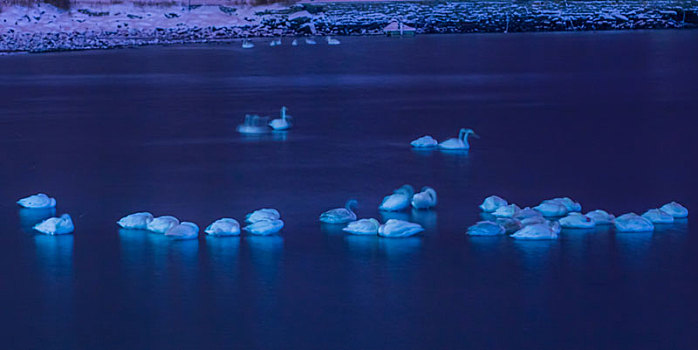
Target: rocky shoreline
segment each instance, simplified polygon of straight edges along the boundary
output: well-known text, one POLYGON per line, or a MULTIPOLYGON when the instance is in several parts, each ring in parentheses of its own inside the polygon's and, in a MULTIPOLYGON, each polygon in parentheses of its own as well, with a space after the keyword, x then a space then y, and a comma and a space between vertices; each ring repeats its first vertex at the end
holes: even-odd
POLYGON ((5 53, 100 49, 160 44, 201 43, 251 37, 330 35, 378 35, 390 21, 398 19, 415 28, 418 34, 442 33, 567 31, 698 28, 698 1, 626 1, 622 2, 600 1, 542 1, 517 3, 490 1, 453 1, 449 2, 374 2, 302 3, 289 6, 246 7, 206 6, 140 7, 124 5, 115 5, 97 8, 75 6, 67 11, 44 4, 32 8, 8 7, 0 9, 0 51, 5 53))

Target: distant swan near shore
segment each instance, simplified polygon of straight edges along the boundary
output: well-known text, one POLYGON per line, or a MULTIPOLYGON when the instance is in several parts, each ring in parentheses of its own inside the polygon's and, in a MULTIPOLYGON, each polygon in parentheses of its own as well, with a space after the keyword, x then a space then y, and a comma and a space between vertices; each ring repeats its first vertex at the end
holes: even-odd
POLYGON ((243 40, 242 44, 242 48, 245 49, 249 49, 254 47, 255 46, 251 41, 247 40, 243 40))
POLYGON ((327 40, 328 45, 339 45, 340 43, 340 41, 329 36, 328 36, 326 40, 327 40))
POLYGON ((276 130, 287 130, 291 128, 292 124, 289 120, 293 119, 292 116, 286 114, 287 110, 287 107, 283 106, 280 113, 281 118, 273 119, 275 120, 270 121, 268 125, 273 129, 276 130))

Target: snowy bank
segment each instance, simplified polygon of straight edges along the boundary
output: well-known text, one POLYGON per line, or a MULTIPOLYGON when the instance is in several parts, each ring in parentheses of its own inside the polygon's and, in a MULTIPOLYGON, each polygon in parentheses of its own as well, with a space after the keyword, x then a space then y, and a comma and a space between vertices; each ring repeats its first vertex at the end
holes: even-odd
POLYGON ((695 28, 698 24, 698 1, 631 1, 625 2, 587 1, 542 1, 519 3, 490 1, 428 2, 368 2, 307 2, 290 5, 247 6, 199 5, 189 7, 185 5, 140 5, 128 4, 74 3, 70 9, 60 9, 48 4, 40 4, 29 7, 15 5, 0 7, 0 52, 36 52, 123 47, 156 44, 194 43, 220 41, 246 37, 324 35, 369 35, 382 34, 382 29, 396 18, 415 28, 418 34, 436 33, 505 32, 595 30, 673 28, 695 28))

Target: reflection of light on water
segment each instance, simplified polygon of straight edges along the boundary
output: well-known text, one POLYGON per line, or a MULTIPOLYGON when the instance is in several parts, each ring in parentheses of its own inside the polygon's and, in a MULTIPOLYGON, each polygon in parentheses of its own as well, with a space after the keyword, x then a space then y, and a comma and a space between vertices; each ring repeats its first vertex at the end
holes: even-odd
POLYGON ((323 233, 331 235, 343 235, 346 233, 342 230, 345 226, 346 225, 330 224, 324 223, 320 223, 320 228, 323 233))
POLYGON ((36 233, 36 231, 33 231, 33 226, 51 217, 54 217, 56 212, 56 208, 47 208, 35 209, 23 208, 19 210, 20 227, 23 231, 27 233, 36 233))
POLYGON ((625 232, 616 232, 615 235, 616 245, 620 260, 624 266, 639 269, 644 269, 648 264, 648 254, 651 248, 654 232, 639 232, 635 233, 625 232))
POLYGON ((265 142, 283 142, 287 141, 289 133, 288 131, 274 131, 269 133, 259 134, 241 134, 241 140, 246 143, 265 142))
POLYGON ((42 278, 42 286, 38 292, 42 296, 37 302, 41 304, 42 314, 37 317, 37 322, 48 324, 57 332, 72 332, 74 305, 74 288, 73 253, 74 239, 73 235, 60 235, 56 236, 42 235, 33 236, 36 249, 38 264, 42 278))
POLYGON ((513 243, 520 259, 522 265, 526 271, 537 275, 548 270, 552 266, 553 262, 551 260, 551 251, 557 248, 560 242, 557 240, 514 240, 513 243))
POLYGON ((416 155, 422 157, 429 157, 433 155, 433 154, 436 150, 436 148, 419 148, 411 147, 412 152, 416 155))
POLYGON ((354 235, 348 234, 344 236, 344 240, 348 249, 352 253, 358 253, 362 254, 371 253, 375 253, 378 249, 378 241, 381 239, 376 235, 354 235))
POLYGON ((381 211, 380 210, 380 215, 382 219, 383 223, 391 219, 395 219, 399 220, 408 221, 410 220, 410 217, 408 213, 403 212, 381 211))
POLYGON ((72 278, 73 270, 72 266, 73 258, 73 235, 60 235, 56 236, 44 235, 36 235, 34 237, 39 263, 43 270, 47 278, 53 282, 59 282, 67 278, 72 278))
POLYGON ((421 225, 428 230, 433 230, 433 231, 437 230, 438 223, 437 219, 438 219, 436 211, 432 210, 419 210, 413 208, 411 213, 412 215, 412 221, 421 225))
POLYGON ((226 255, 237 254, 239 249, 240 241, 240 236, 228 237, 216 237, 206 236, 206 244, 212 254, 217 255, 226 255))
POLYGON ((384 253, 389 260, 401 260, 419 252, 422 244, 422 237, 409 237, 407 238, 381 238, 378 242, 379 249, 384 253))

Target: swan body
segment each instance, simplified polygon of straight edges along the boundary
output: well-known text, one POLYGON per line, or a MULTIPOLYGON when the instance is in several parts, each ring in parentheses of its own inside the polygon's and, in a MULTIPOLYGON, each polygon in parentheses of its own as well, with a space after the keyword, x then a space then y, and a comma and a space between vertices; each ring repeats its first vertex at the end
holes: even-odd
POLYGON ((180 240, 197 239, 199 231, 199 227, 195 224, 190 222, 181 222, 181 223, 169 229, 165 234, 166 237, 176 240, 180 240))
POLYGON ((245 116, 244 122, 237 127, 237 132, 244 134, 264 134, 270 132, 267 122, 268 118, 266 117, 261 117, 258 115, 249 115, 249 114, 245 116))
POLYGON ((470 148, 468 141, 468 136, 472 135, 477 138, 480 137, 471 129, 467 129, 464 128, 460 129, 458 138, 452 138, 442 142, 438 144, 438 148, 449 150, 466 150, 470 148))
POLYGON ((654 230, 654 226, 651 221, 634 213, 630 213, 619 216, 615 219, 614 223, 615 227, 618 232, 649 232, 654 230))
POLYGON ((246 215, 245 221, 250 224, 255 223, 261 221, 267 221, 276 220, 280 219, 280 213, 276 209, 264 208, 265 209, 260 209, 246 215))
POLYGON ((495 222, 489 221, 480 221, 474 225, 469 227, 467 231, 467 235, 478 236, 487 236, 502 235, 506 232, 505 228, 501 225, 495 222))
POLYGON ((259 221, 249 225, 243 229, 251 234, 258 235, 270 235, 278 233, 284 226, 284 221, 276 219, 278 220, 269 220, 259 221))
POLYGON ((546 223, 548 221, 542 216, 533 216, 535 217, 531 217, 525 218, 520 221, 522 226, 526 226, 536 224, 546 223))
POLYGON ((515 204, 509 204, 511 205, 502 206, 496 209, 492 214, 496 217, 502 217, 511 218, 517 215, 520 210, 520 208, 515 204))
POLYGON ((653 224, 672 223, 674 222, 674 217, 671 215, 660 209, 651 209, 640 216, 652 222, 653 224))
POLYGON ((268 125, 273 129, 276 130, 287 130, 291 128, 292 124, 289 120, 293 118, 289 115, 286 115, 287 108, 284 105, 281 109, 281 118, 273 119, 275 120, 270 121, 268 125))
POLYGON ((553 201, 544 201, 539 205, 533 208, 540 212, 543 216, 548 217, 554 217, 563 216, 567 214, 568 212, 567 208, 563 205, 557 202, 553 201))
POLYGON ((498 196, 494 195, 486 198, 480 206, 479 206, 482 211, 486 212, 490 212, 490 213, 495 211, 500 207, 508 205, 508 202, 504 199, 498 196))
POLYGON ((230 218, 222 218, 215 221, 211 224, 205 229, 205 233, 212 236, 235 236, 240 235, 240 225, 238 221, 234 219, 230 218))
POLYGON ((56 207, 56 200, 48 195, 41 193, 37 193, 39 194, 32 195, 21 199, 17 201, 17 204, 25 208, 35 209, 52 208, 56 207))
POLYGON ((388 211, 399 211, 408 208, 413 197, 414 191, 413 187, 409 185, 404 185, 398 189, 394 191, 394 193, 385 197, 379 207, 379 210, 388 211))
POLYGON ((306 44, 311 45, 315 45, 316 43, 316 41, 315 40, 310 38, 306 38, 305 40, 306 44))
POLYGON ((282 44, 281 39, 274 39, 270 42, 270 46, 275 47, 273 46, 278 46, 282 44))
POLYGON ((559 220, 560 225, 564 228, 591 228, 595 227, 595 221, 587 216, 580 213, 573 212, 568 214, 568 216, 564 217, 559 220))
POLYGON ((412 236, 418 234, 424 230, 422 226, 418 224, 405 221, 401 220, 391 219, 384 224, 380 226, 378 231, 378 235, 384 237, 396 238, 400 238, 412 236))
POLYGON ((148 212, 138 212, 126 216, 120 219, 117 223, 120 226, 125 229, 137 229, 146 230, 148 225, 154 218, 152 214, 148 212))
POLYGON ((52 217, 45 220, 35 225, 33 229, 44 234, 51 235, 71 234, 74 230, 74 225, 72 219, 69 214, 64 214, 59 217, 52 217))
POLYGON ((581 212, 581 204, 567 197, 562 197, 558 198, 554 198, 549 200, 542 201, 545 203, 546 202, 550 202, 557 203, 562 205, 566 208, 568 212, 581 212))
POLYGON ((416 148, 435 148, 438 146, 438 142, 433 137, 429 135, 426 135, 414 140, 409 144, 413 147, 416 148))
POLYGON ((345 227, 342 230, 349 233, 359 235, 377 235, 379 230, 380 224, 377 219, 372 218, 367 219, 359 219, 361 220, 351 222, 345 227))
POLYGON ((328 36, 326 40, 328 45, 339 45, 340 43, 340 41, 336 39, 332 38, 328 36))
POLYGON ((584 214, 588 217, 594 220, 597 226, 598 225, 606 225, 613 224, 615 219, 615 216, 603 210, 597 210, 599 209, 584 214))
POLYGON ((506 234, 510 234, 515 232, 522 228, 522 224, 519 220, 512 218, 502 217, 494 219, 496 220, 494 221, 503 227, 504 227, 505 231, 506 234))
POLYGON ((162 233, 162 234, 166 233, 170 229, 180 223, 178 219, 172 216, 161 216, 154 219, 147 223, 146 228, 149 231, 157 233, 162 233))
POLYGON ((350 200, 345 203, 345 208, 331 209, 321 214, 319 220, 324 223, 333 224, 344 224, 348 223, 352 221, 356 221, 357 217, 353 211, 357 205, 357 200, 350 200))
POLYGON ((688 209, 686 208, 682 205, 674 201, 673 201, 662 206, 660 209, 667 213, 675 218, 686 218, 688 215, 688 209))
POLYGON ((245 49, 249 49, 254 47, 254 44, 251 42, 247 40, 243 40, 242 44, 242 48, 245 49))
POLYGON ((298 42, 297 39, 294 39, 291 44, 293 46, 298 46, 298 42))
POLYGON ((423 187, 421 191, 413 196, 411 202, 412 206, 417 209, 428 209, 437 206, 437 193, 433 188, 429 187, 423 187))
POLYGON ((536 224, 525 226, 520 230, 510 236, 515 239, 534 240, 542 240, 557 239, 559 234, 559 224, 539 223, 541 224, 536 224))

